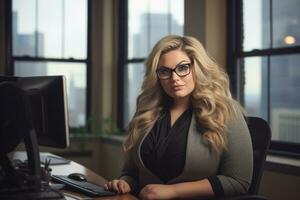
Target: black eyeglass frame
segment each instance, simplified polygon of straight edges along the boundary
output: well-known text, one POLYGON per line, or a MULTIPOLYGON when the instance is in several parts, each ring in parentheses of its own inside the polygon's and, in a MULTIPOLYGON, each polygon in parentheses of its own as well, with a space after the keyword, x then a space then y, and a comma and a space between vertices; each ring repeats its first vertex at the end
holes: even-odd
POLYGON ((163 67, 165 66, 159 67, 156 71, 157 77, 161 80, 167 80, 171 78, 173 74, 173 72, 175 72, 177 76, 182 77, 184 77, 190 74, 191 70, 190 70, 192 63, 184 63, 180 64, 176 65, 177 66, 173 69, 167 68, 169 67, 163 67), (177 68, 183 66, 186 65, 188 66, 188 70, 189 70, 187 74, 181 75, 180 76, 176 70, 179 69, 177 68), (163 68, 169 71, 170 73, 168 77, 166 78, 161 78, 159 75, 159 71, 162 67, 163 68))

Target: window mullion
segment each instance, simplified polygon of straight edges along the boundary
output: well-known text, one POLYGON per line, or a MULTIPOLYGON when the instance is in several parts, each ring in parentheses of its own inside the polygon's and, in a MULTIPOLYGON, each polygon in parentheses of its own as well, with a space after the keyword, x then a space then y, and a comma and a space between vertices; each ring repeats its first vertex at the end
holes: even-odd
POLYGON ((168 34, 171 34, 172 30, 172 24, 170 23, 172 23, 171 19, 172 21, 171 8, 171 4, 170 0, 168 0, 167 13, 168 13, 167 17, 168 15, 168 34))
POLYGON ((148 0, 147 3, 147 27, 148 31, 147 29, 148 34, 146 35, 148 35, 147 39, 147 43, 146 47, 147 45, 147 50, 150 49, 150 44, 151 30, 150 32, 151 26, 151 13, 150 0, 148 0))
POLYGON ((270 124, 271 122, 271 75, 270 71, 271 69, 270 64, 271 66, 270 57, 272 56, 268 56, 267 59, 267 120, 270 124))
MULTIPOLYGON (((271 121, 271 89, 270 87, 271 85, 270 80, 271 82, 270 69, 271 69, 270 66, 271 65, 270 58, 271 55, 268 55, 267 60, 267 120, 269 123, 270 125, 271 121)), ((269 0, 270 6, 270 15, 269 13, 270 21, 270 48, 272 51, 273 47, 273 0, 269 0)))
POLYGON ((144 62, 146 58, 134 58, 130 59, 127 59, 126 61, 127 63, 132 62, 130 63, 144 62))
POLYGON ((300 46, 294 46, 292 47, 288 47, 269 49, 263 49, 259 50, 257 49, 250 51, 246 52, 242 52, 237 55, 238 59, 240 57, 260 56, 265 56, 276 55, 280 55, 291 54, 300 53, 300 46))
POLYGON ((87 63, 87 59, 71 59, 73 58, 68 59, 52 58, 33 57, 23 56, 14 56, 12 57, 13 61, 43 61, 48 62, 46 61, 57 62, 74 62, 74 63, 78 62, 82 62, 87 63))
POLYGON ((35 28, 36 26, 35 31, 35 36, 34 34, 35 40, 35 56, 37 57, 39 56, 38 53, 39 52, 38 45, 39 47, 38 42, 38 26, 39 22, 38 17, 38 9, 39 3, 38 5, 38 0, 34 1, 36 2, 35 17, 35 28))
POLYGON ((65 56, 64 54, 65 50, 65 0, 63 0, 62 3, 62 30, 61 35, 62 33, 62 37, 61 46, 62 44, 61 53, 63 59, 65 56))
POLYGON ((270 0, 270 48, 273 49, 273 0, 270 0))

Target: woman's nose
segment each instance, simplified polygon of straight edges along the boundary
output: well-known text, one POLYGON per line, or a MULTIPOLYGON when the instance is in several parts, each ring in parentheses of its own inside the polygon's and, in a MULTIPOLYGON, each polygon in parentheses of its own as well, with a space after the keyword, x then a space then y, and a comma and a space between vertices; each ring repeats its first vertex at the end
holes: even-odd
POLYGON ((171 79, 175 81, 180 79, 180 78, 176 73, 174 70, 172 73, 172 74, 171 78, 173 78, 171 79))

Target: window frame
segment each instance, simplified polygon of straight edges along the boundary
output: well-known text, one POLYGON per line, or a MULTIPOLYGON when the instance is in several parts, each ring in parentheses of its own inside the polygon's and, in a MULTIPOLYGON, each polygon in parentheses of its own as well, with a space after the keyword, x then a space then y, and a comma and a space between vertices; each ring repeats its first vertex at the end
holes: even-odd
MULTIPOLYGON (((230 79, 231 88, 234 98, 238 99, 243 106, 244 104, 243 99, 243 93, 242 89, 239 85, 243 84, 243 77, 239 77, 238 66, 238 59, 256 56, 262 57, 267 55, 268 63, 268 72, 270 68, 270 57, 274 55, 283 55, 300 54, 300 45, 298 46, 274 48, 272 46, 272 41, 273 37, 272 33, 273 29, 272 24, 272 9, 270 9, 270 32, 271 48, 267 49, 257 49, 250 51, 242 51, 242 38, 243 16, 242 17, 243 11, 243 2, 240 0, 228 0, 227 5, 227 28, 227 61, 226 65, 230 79)), ((300 158, 300 143, 294 143, 283 141, 271 141, 270 146, 269 153, 291 157, 295 157, 300 158)), ((268 122, 270 118, 270 86, 268 86, 268 100, 267 98, 268 106, 268 122)), ((272 0, 269 0, 270 4, 270 8, 272 8, 272 0)), ((270 79, 270 73, 268 73, 268 79, 270 79)))
MULTIPOLYGON (((117 117, 117 124, 120 129, 124 132, 128 124, 125 124, 125 114, 124 101, 126 97, 125 90, 123 89, 125 78, 127 73, 125 69, 125 66, 131 64, 144 64, 147 58, 148 54, 144 57, 137 57, 133 56, 132 58, 128 58, 128 36, 129 32, 128 25, 129 13, 128 15, 129 1, 127 0, 121 0, 123 1, 119 1, 119 19, 118 17, 119 23, 119 31, 118 36, 119 42, 118 59, 119 57, 118 64, 118 96, 117 107, 119 111, 118 113, 119 113, 117 117)), ((171 29, 169 22, 168 28, 168 32, 170 33, 171 29)), ((171 0, 168 0, 168 6, 171 2, 171 0)), ((168 23, 169 21, 170 22, 170 18, 168 18, 168 23)))
POLYGON ((125 97, 125 91, 123 90, 124 76, 125 71, 124 66, 125 66, 128 55, 127 51, 128 45, 128 40, 127 42, 128 34, 128 0, 121 0, 123 1, 119 1, 119 30, 118 35, 119 45, 119 49, 118 53, 119 57, 118 62, 118 91, 117 110, 119 111, 117 117, 117 125, 121 131, 121 132, 125 132, 125 128, 123 127, 124 117, 124 106, 123 102, 125 97))
POLYGON ((129 19, 128 10, 128 4, 129 4, 128 0, 123 0, 119 2, 119 53, 118 51, 119 56, 118 69, 119 67, 118 81, 119 79, 118 86, 118 92, 119 96, 118 101, 118 110, 120 111, 117 117, 117 125, 123 133, 124 131, 125 133, 126 126, 124 123, 125 120, 124 113, 125 115, 124 100, 126 96, 125 91, 123 88, 125 79, 125 75, 127 74, 125 68, 126 65, 131 64, 144 63, 146 59, 146 57, 134 58, 128 59, 128 17, 129 19))
MULTIPOLYGON (((91 36, 92 26, 91 28, 92 13, 91 0, 87 0, 87 52, 86 59, 78 59, 70 58, 66 59, 62 58, 38 57, 24 56, 14 56, 13 53, 13 36, 12 38, 13 32, 12 27, 13 19, 12 21, 13 14, 12 5, 12 1, 6 1, 6 10, 5 12, 7 28, 5 32, 7 44, 6 42, 6 63, 5 74, 12 76, 14 75, 14 62, 16 61, 49 62, 72 63, 82 63, 86 65, 86 103, 85 107, 86 111, 86 115, 85 126, 90 133, 90 124, 88 124, 89 117, 91 112, 90 110, 91 94, 91 36)), ((79 127, 69 127, 71 133, 76 131, 79 127)))

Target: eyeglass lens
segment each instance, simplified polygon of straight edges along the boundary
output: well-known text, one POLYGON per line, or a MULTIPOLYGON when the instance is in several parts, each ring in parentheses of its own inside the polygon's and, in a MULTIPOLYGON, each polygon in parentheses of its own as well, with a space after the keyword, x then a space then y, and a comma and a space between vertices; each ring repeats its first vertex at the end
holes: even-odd
POLYGON ((161 67, 158 69, 157 70, 158 77, 161 79, 167 79, 171 78, 173 71, 179 76, 182 77, 188 75, 190 72, 190 63, 185 63, 187 64, 181 64, 177 66, 173 69, 172 69, 165 67, 161 67))

